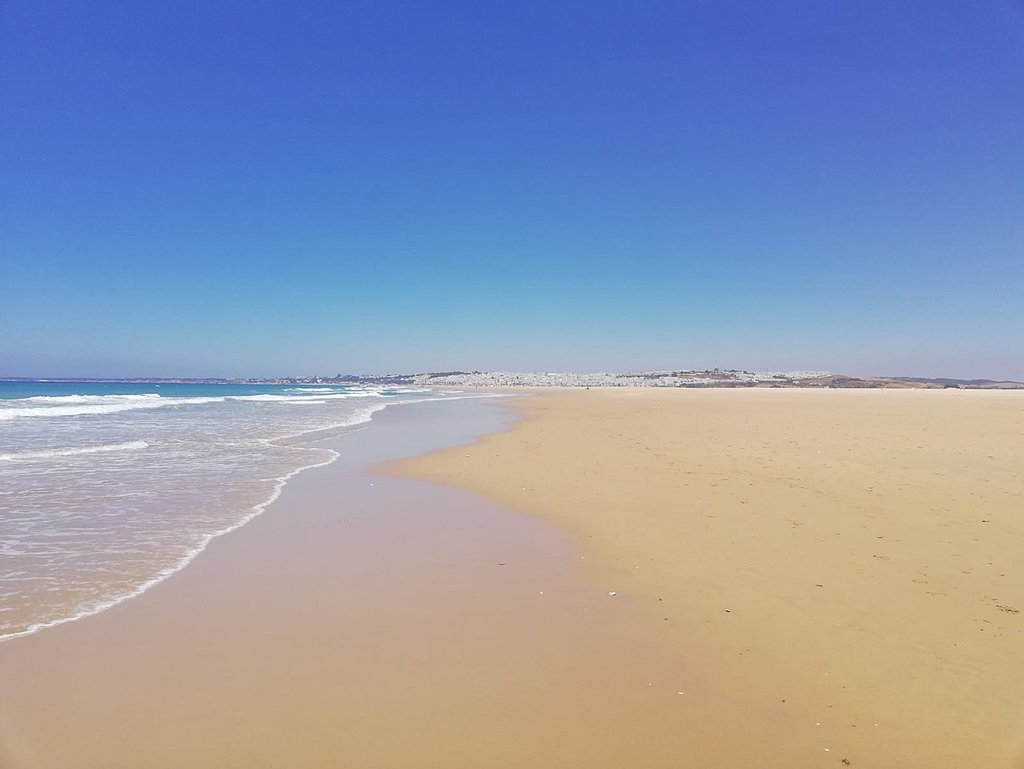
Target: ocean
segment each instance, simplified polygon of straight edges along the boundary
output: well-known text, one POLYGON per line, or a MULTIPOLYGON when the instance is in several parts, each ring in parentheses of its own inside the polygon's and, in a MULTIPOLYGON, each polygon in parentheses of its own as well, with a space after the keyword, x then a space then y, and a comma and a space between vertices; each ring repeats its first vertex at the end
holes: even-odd
POLYGON ((304 469, 328 464, 340 454, 308 443, 312 440, 367 427, 374 413, 387 407, 423 401, 487 396, 448 390, 332 385, 272 385, 37 382, 0 382, 0 641, 91 614, 142 592, 186 565, 215 537, 241 526, 275 500, 288 479, 304 469))

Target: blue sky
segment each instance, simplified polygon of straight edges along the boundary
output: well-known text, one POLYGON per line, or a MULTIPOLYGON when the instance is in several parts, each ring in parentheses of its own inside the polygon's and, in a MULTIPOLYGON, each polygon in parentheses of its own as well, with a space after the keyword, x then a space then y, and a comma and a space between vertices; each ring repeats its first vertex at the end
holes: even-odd
POLYGON ((1024 377, 1024 5, 1016 2, 445 2, 8 2, 0 5, 0 375, 258 375, 439 369, 614 370, 690 367, 820 368, 853 373, 1024 377))

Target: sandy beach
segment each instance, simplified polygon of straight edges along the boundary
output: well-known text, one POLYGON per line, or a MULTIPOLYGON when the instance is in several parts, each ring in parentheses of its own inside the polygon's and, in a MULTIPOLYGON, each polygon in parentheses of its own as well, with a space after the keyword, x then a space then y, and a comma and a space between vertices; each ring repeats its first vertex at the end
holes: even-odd
POLYGON ((214 542, 186 568, 142 595, 94 616, 0 643, 0 767, 7 769, 271 768, 290 767, 619 767, 628 765, 677 766, 680 747, 676 735, 691 706, 677 691, 688 676, 689 662, 650 642, 652 620, 629 598, 616 600, 584 577, 571 539, 543 521, 511 512, 462 490, 370 472, 376 463, 472 440, 475 435, 500 429, 510 415, 492 402, 462 402, 405 406, 379 413, 370 427, 324 443, 343 453, 338 462, 297 476, 263 515, 214 542))
POLYGON ((1024 0, 945 2, 484 1, 0 2, 0 769, 1024 769, 1024 0))
POLYGON ((265 514, 214 542, 185 569, 146 593, 98 615, 0 644, 0 764, 3 769, 109 769, 147 767, 686 767, 1020 767, 1024 717, 1024 580, 1020 563, 1024 400, 1019 393, 763 390, 546 392, 508 401, 522 418, 502 433, 515 412, 494 402, 422 404, 381 412, 369 428, 327 441, 343 458, 294 478, 265 514))
POLYGON ((611 586, 661 621, 651 639, 700 665, 686 695, 702 704, 680 730, 682 766, 1024 767, 1024 611, 1024 471, 1021 464, 1024 399, 1018 392, 771 390, 601 390, 553 393, 516 401, 525 418, 510 432, 488 437, 469 450, 455 449, 405 463, 400 468, 423 478, 458 484, 505 505, 528 512, 571 533, 594 581, 611 586))

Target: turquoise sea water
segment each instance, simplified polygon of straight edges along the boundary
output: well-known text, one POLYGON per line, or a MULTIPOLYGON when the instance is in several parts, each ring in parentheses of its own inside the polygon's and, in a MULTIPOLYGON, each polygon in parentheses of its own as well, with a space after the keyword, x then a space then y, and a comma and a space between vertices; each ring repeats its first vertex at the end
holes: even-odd
POLYGON ((310 436, 365 426, 377 410, 424 400, 479 397, 461 392, 423 389, 329 385, 271 385, 0 382, 0 639, 26 633, 95 612, 140 592, 188 563, 214 537, 248 521, 276 497, 287 480, 302 469, 331 462, 337 453, 305 443, 310 436))

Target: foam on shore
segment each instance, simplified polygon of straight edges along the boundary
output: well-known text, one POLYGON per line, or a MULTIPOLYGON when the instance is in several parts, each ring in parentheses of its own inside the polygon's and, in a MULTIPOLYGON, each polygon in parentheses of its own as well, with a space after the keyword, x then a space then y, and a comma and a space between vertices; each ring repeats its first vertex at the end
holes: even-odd
POLYGON ((287 484, 273 506, 229 537, 220 537, 187 569, 142 596, 89 619, 0 645, 0 765, 12 769, 67 766, 92 769, 146 765, 152 769, 301 766, 316 769, 347 765, 447 769, 457 766, 617 769, 630 764, 652 769, 675 769, 681 752, 673 737, 679 717, 689 709, 678 677, 693 674, 645 642, 646 629, 631 603, 576 579, 577 562, 563 535, 536 521, 506 512, 457 490, 367 472, 366 465, 447 445, 462 445, 507 421, 502 409, 469 401, 424 403, 409 409, 387 409, 371 426, 328 443, 340 458, 287 484))

